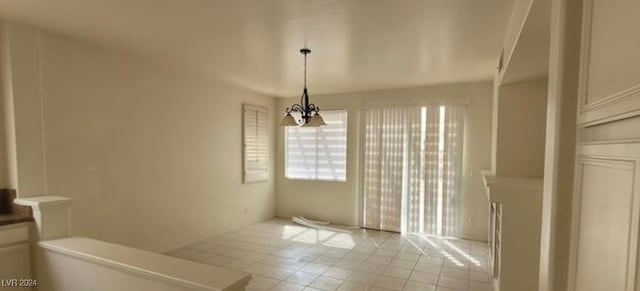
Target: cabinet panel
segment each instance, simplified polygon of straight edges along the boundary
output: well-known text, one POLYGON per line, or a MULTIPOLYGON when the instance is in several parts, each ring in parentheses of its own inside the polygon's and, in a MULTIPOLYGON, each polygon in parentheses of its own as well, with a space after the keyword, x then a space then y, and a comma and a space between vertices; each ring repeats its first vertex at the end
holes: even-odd
MULTIPOLYGON (((10 280, 31 279, 30 262, 30 252, 28 243, 23 243, 17 245, 0 248, 0 272, 0 279, 4 285, 11 285, 10 280)), ((30 288, 20 287, 2 286, 0 289, 4 291, 22 290, 23 291, 32 289, 30 288)))
POLYGON ((582 55, 580 81, 580 106, 578 122, 582 124, 595 124, 629 117, 640 114, 640 38, 636 37, 637 29, 640 25, 640 1, 620 0, 584 0, 582 55))
POLYGON ((28 241, 29 233, 29 229, 27 224, 14 224, 16 225, 11 225, 0 227, 0 247, 28 241))
POLYGON ((590 47, 589 58, 590 62, 589 70, 587 103, 593 103, 624 90, 640 84, 640 50, 640 40, 637 36, 637 29, 640 24, 640 20, 637 16, 640 12, 640 1, 631 1, 592 0, 590 47))
POLYGON ((625 290, 628 269, 627 260, 629 255, 630 247, 633 206, 633 163, 608 160, 582 159, 579 187, 582 191, 578 205, 580 214, 580 225, 577 231, 579 242, 577 250, 578 254, 576 281, 576 290, 625 290))
POLYGON ((640 205, 640 190, 637 186, 639 181, 640 144, 631 143, 609 144, 584 144, 578 147, 573 213, 572 240, 569 285, 571 291, 621 290, 631 291, 636 289, 636 270, 640 205))

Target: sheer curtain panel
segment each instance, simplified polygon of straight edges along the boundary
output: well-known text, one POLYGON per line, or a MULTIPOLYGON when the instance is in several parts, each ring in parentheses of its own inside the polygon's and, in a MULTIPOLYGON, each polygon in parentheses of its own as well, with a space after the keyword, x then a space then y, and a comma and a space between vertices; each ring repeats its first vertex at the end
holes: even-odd
POLYGON ((460 196, 464 110, 463 106, 432 106, 422 107, 405 107, 373 108, 363 111, 364 138, 363 143, 363 169, 364 221, 365 227, 407 233, 424 233, 445 236, 460 236, 460 196))
POLYGON ((410 157, 407 147, 411 140, 418 137, 411 134, 411 124, 419 126, 420 122, 420 108, 412 107, 399 107, 395 108, 376 108, 363 111, 365 137, 364 152, 364 195, 365 199, 364 216, 365 227, 376 229, 401 232, 402 221, 403 195, 407 188, 406 180, 407 161, 410 157))

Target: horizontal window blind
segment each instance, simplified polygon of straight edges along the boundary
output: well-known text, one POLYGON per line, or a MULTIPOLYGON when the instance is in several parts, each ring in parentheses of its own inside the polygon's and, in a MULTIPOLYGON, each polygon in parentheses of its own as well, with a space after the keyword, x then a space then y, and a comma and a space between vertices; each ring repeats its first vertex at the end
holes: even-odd
POLYGON ((287 178, 294 179, 319 180, 340 181, 346 181, 347 111, 322 111, 322 116, 327 125, 320 127, 288 127, 286 130, 286 161, 285 174, 287 178))
POLYGON ((268 180, 269 144, 268 111, 265 107, 243 104, 243 138, 244 146, 243 150, 244 162, 244 172, 243 179, 245 183, 251 182, 264 181, 268 180))

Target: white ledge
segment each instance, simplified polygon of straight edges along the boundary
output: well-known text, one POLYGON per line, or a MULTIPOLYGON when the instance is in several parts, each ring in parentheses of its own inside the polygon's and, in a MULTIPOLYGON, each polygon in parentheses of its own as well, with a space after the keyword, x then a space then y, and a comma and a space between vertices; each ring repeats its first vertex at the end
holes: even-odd
POLYGON ((41 196, 37 197, 21 198, 14 200, 14 203, 19 205, 26 206, 30 206, 34 210, 46 209, 53 208, 63 207, 67 207, 71 205, 71 199, 69 198, 57 196, 41 196))
POLYGON ((543 186, 543 179, 539 178, 511 177, 497 176, 487 170, 482 172, 484 185, 485 185, 487 195, 490 202, 503 202, 512 199, 521 199, 524 195, 528 196, 542 194, 543 186))
POLYGON ((63 239, 43 241, 39 242, 39 246, 46 250, 94 263, 104 265, 125 272, 132 273, 136 275, 158 280, 171 284, 182 286, 194 290, 219 290, 223 291, 230 290, 243 290, 250 279, 251 275, 243 272, 226 269, 194 262, 151 252, 82 237, 72 237, 63 239))

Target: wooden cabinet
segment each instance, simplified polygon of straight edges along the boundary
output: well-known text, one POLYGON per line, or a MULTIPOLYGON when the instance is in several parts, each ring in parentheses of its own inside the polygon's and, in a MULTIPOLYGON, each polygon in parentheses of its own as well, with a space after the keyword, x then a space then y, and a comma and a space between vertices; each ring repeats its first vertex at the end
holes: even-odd
POLYGON ((627 291, 639 290, 638 275, 638 252, 640 217, 640 120, 640 40, 637 36, 637 29, 640 25, 640 1, 616 0, 584 0, 578 107, 577 130, 578 136, 573 203, 571 241, 568 286, 570 291, 620 290, 627 291))
POLYGON ((0 227, 0 290, 6 291, 21 290, 31 290, 31 288, 19 285, 30 284, 30 282, 20 280, 28 280, 32 279, 31 272, 31 262, 29 238, 29 227, 28 223, 21 223, 17 224, 13 224, 0 227))

